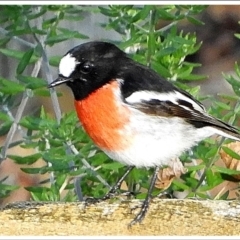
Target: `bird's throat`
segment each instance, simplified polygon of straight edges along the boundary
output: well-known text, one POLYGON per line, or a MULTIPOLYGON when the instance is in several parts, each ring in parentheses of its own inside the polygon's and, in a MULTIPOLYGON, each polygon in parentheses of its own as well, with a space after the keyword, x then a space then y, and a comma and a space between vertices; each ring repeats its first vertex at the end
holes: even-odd
POLYGON ((116 151, 120 151, 125 149, 128 147, 130 138, 125 136, 125 130, 130 120, 130 112, 128 108, 123 104, 120 98, 120 91, 119 86, 117 81, 113 81, 100 88, 90 94, 87 97, 80 101, 75 101, 75 105, 76 109, 79 119, 83 126, 85 130, 97 146, 104 150, 116 151))

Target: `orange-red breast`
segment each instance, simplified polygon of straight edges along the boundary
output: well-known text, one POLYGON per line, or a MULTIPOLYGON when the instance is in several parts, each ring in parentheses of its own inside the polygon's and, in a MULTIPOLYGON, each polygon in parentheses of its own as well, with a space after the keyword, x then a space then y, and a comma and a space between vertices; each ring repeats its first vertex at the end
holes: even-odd
POLYGON ((95 42, 85 43, 73 48, 64 55, 59 64, 59 77, 48 86, 53 87, 65 83, 70 87, 74 95, 77 114, 84 128, 97 146, 113 159, 132 167, 154 167, 155 171, 149 189, 141 211, 131 223, 140 222, 145 216, 159 168, 166 165, 172 167, 172 160, 202 140, 214 134, 218 134, 236 140, 240 140, 240 136, 237 129, 207 114, 202 104, 185 91, 177 88, 164 79, 151 69, 134 61, 113 44, 105 42, 95 42))

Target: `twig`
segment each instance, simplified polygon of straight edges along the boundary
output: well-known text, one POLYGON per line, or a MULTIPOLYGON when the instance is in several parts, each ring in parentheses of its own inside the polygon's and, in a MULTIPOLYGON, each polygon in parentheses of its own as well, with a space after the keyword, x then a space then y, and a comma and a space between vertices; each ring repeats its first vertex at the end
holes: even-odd
MULTIPOLYGON (((199 179, 199 183, 201 183, 199 186, 203 185, 203 187, 206 183, 205 179, 204 181, 205 178, 205 176, 201 182, 199 179)), ((195 167, 196 166, 198 165, 198 164, 196 160, 197 159, 191 159, 191 160, 195 167)), ((197 171, 197 174, 200 179, 201 179, 202 175, 203 176, 200 171, 197 171)), ((211 193, 208 191, 206 191, 207 196, 210 198, 211 198, 211 193)), ((195 189, 194 192, 196 191, 195 189)))
MULTIPOLYGON (((84 157, 81 157, 81 160, 84 166, 85 166, 92 171, 92 172, 101 183, 110 189, 110 185, 100 176, 88 162, 84 157)), ((67 145, 75 155, 81 155, 81 154, 70 141, 67 141, 66 143, 67 145)))
MULTIPOLYGON (((11 36, 11 39, 15 40, 21 44, 28 47, 33 48, 34 48, 37 46, 35 45, 34 44, 20 38, 16 36, 11 36)), ((0 27, 0 33, 3 35, 7 36, 9 33, 10 32, 4 29, 5 28, 0 27)))
POLYGON ((173 26, 177 24, 177 21, 175 21, 171 23, 162 28, 159 29, 155 31, 155 34, 163 32, 169 29, 173 26))
POLYGON ((209 161, 206 165, 206 167, 200 178, 196 187, 195 188, 194 190, 193 188, 193 192, 196 192, 198 188, 202 185, 202 183, 204 180, 205 179, 207 170, 213 165, 216 160, 216 158, 220 148, 222 145, 225 139, 226 138, 222 137, 221 138, 220 142, 219 142, 217 147, 218 149, 215 155, 213 156, 211 161, 209 161))
POLYGON ((151 67, 152 54, 153 55, 155 51, 155 44, 156 46, 155 42, 154 45, 152 44, 153 40, 155 37, 155 25, 156 13, 156 9, 152 9, 151 11, 150 9, 149 20, 149 26, 148 37, 148 41, 147 46, 148 44, 146 60, 148 68, 149 67, 151 67))
MULTIPOLYGON (((32 33, 34 38, 36 42, 40 47, 42 51, 42 65, 44 69, 44 71, 46 75, 47 80, 50 82, 52 81, 51 76, 50 69, 47 56, 46 55, 44 48, 45 47, 44 43, 48 35, 44 36, 37 37, 36 33, 32 33)), ((45 140, 46 144, 45 148, 46 150, 50 149, 50 145, 47 137, 48 133, 46 130, 44 133, 45 137, 46 135, 45 140)), ((36 21, 36 27, 39 29, 41 26, 42 21, 43 23, 43 19, 42 15, 39 19, 38 17, 36 21)), ((61 113, 60 108, 58 105, 58 111, 55 111, 58 123, 59 121, 60 123, 61 113)), ((51 170, 50 177, 50 181, 51 185, 53 185, 55 180, 54 172, 52 171, 51 170)), ((40 11, 40 7, 36 7, 38 8, 34 8, 34 9, 36 13, 40 11)), ((48 167, 52 167, 52 163, 48 162, 47 163, 48 167)), ((27 23, 29 28, 31 29, 31 27, 29 21, 27 23)), ((52 95, 51 93, 51 99, 53 94, 52 95)))
MULTIPOLYGON (((39 40, 39 39, 34 32, 33 35, 33 36, 37 43, 38 43, 41 50, 42 56, 42 64, 43 70, 46 76, 46 79, 49 84, 53 81, 52 76, 50 69, 48 58, 46 52, 44 48, 43 43, 46 40, 44 39, 39 40)), ((56 92, 54 89, 50 89, 50 93, 51 99, 53 106, 54 112, 56 116, 57 122, 60 123, 61 115, 60 105, 59 104, 56 92)))
POLYGON ((4 146, 3 147, 1 152, 0 165, 2 161, 6 159, 7 151, 11 142, 12 142, 13 137, 17 129, 18 125, 19 122, 22 116, 24 110, 29 99, 29 91, 32 91, 28 89, 23 93, 23 96, 21 102, 19 106, 16 114, 15 119, 7 135, 4 146))
POLYGON ((79 177, 75 177, 77 178, 74 178, 74 188, 76 193, 78 197, 79 202, 80 201, 81 201, 85 200, 83 199, 83 195, 81 185, 81 179, 83 178, 79 177))
MULTIPOLYGON (((30 89, 26 89, 23 94, 23 96, 21 102, 19 106, 13 123, 8 133, 6 138, 5 143, 2 149, 0 159, 0 165, 2 161, 6 159, 7 151, 12 141, 14 135, 18 127, 18 124, 20 120, 22 117, 23 112, 31 95, 31 91, 30 89)), ((32 77, 36 77, 38 74, 39 73, 41 65, 40 60, 35 63, 34 68, 31 75, 32 77)), ((18 41, 26 46, 33 48, 35 47, 35 45, 19 38, 14 36, 12 36, 13 39, 18 41)), ((7 35, 9 32, 6 30, 0 27, 0 33, 7 35)))
MULTIPOLYGON (((18 127, 19 121, 21 120, 22 116, 23 113, 29 99, 32 94, 32 92, 30 89, 26 89, 23 94, 23 96, 21 102, 19 106, 13 123, 7 135, 4 146, 3 147, 1 152, 0 163, 0 165, 2 161, 6 159, 7 151, 15 133, 18 127)), ((41 64, 41 59, 35 63, 34 68, 31 74, 32 77, 36 77, 38 74, 40 70, 41 64)))

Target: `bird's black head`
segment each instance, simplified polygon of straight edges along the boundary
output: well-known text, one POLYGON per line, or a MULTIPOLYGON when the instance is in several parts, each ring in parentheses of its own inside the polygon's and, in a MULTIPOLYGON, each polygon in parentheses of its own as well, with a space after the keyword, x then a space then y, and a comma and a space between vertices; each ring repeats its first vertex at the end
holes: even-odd
POLYGON ((59 75, 57 79, 48 86, 53 87, 65 83, 73 90, 74 96, 76 100, 80 100, 86 97, 87 95, 105 84, 115 78, 117 78, 119 67, 126 64, 127 58, 126 54, 114 45, 110 43, 104 42, 88 42, 75 47, 66 53, 61 60, 59 66, 59 75))

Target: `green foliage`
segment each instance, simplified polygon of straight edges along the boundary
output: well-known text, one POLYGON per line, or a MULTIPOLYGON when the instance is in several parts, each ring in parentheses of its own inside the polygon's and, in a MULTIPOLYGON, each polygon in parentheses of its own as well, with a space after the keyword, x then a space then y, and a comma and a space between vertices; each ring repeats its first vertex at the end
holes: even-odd
MULTIPOLYGON (((145 5, 141 6, 127 5, 93 6, 52 5, 32 6, 9 6, 2 7, 0 19, 1 26, 0 53, 16 63, 16 68, 12 70, 13 79, 7 79, 0 75, 0 136, 7 135, 6 141, 1 148, 0 164, 7 157, 21 165, 22 171, 29 174, 47 174, 45 180, 38 186, 26 187, 31 193, 32 199, 36 201, 74 201, 88 196, 99 197, 106 193, 109 189, 124 172, 125 168, 122 164, 113 161, 96 148, 79 124, 75 112, 61 114, 56 92, 47 88, 47 83, 52 82, 50 67, 57 67, 61 56, 48 56, 47 49, 57 45, 62 42, 77 39, 87 40, 88 36, 74 29, 62 27, 62 21, 74 21, 78 24, 83 20, 86 13, 93 14, 97 13, 106 16, 109 22, 101 25, 105 29, 114 31, 121 35, 121 40, 115 42, 118 46, 129 53, 133 59, 151 67, 163 77, 193 94, 196 98, 200 98, 198 91, 200 87, 190 87, 188 83, 194 81, 199 81, 206 77, 193 73, 200 64, 186 61, 186 57, 197 52, 201 46, 195 33, 180 31, 179 24, 186 19, 192 24, 204 25, 197 17, 208 6, 200 5, 145 5), (26 105, 31 104, 31 100, 38 96, 43 97, 51 97, 57 119, 48 115, 43 108, 23 116, 26 105), (26 149, 34 149, 36 153, 25 156, 7 154, 7 149, 18 145, 26 149), (14 141, 13 137, 16 124, 22 132, 22 141, 14 141), (11 43, 15 41, 19 43, 22 48, 15 49, 11 43), (33 165, 41 159, 44 163, 41 167, 33 165), (40 69, 46 74, 42 77, 38 76, 40 69), (17 109, 16 116, 12 113, 17 109)), ((185 153, 181 158, 184 163, 188 163, 195 159, 201 159, 201 163, 187 166, 188 172, 182 176, 180 181, 174 180, 168 191, 188 191, 187 197, 214 198, 207 192, 223 182, 222 174, 233 175, 239 172, 214 165, 220 148, 233 157, 239 160, 239 155, 227 147, 222 147, 223 141, 219 142, 210 139, 203 142, 193 149, 192 154, 185 153)), ((212 99, 212 106, 208 111, 213 115, 233 125, 239 116, 240 72, 237 62, 235 68, 236 76, 224 76, 237 96, 220 95, 223 101, 212 99), (233 101, 235 106, 231 107, 233 101)), ((125 181, 129 190, 137 192, 137 199, 145 196, 141 189, 148 188, 149 180, 153 170, 139 169, 134 169, 125 181)), ((16 187, 4 184, 4 178, 0 183, 0 199, 6 196, 16 187)), ((227 193, 217 197, 227 199, 227 193)))
POLYGON ((0 195, 0 199, 2 199, 9 196, 10 194, 13 190, 17 190, 18 188, 18 186, 10 185, 4 183, 4 182, 7 178, 7 177, 5 178, 0 180, 0 190, 1 188, 0 195))

